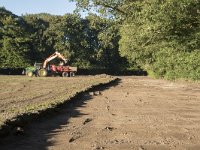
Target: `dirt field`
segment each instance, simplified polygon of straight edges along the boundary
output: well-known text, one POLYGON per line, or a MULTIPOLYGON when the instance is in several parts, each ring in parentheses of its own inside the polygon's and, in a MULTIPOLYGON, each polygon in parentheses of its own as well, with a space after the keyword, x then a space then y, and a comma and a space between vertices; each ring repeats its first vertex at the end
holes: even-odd
POLYGON ((4 125, 6 121, 12 120, 13 121, 19 119, 18 115, 19 116, 26 114, 31 114, 35 113, 37 114, 47 109, 52 108, 68 100, 73 97, 78 93, 86 90, 94 85, 97 85, 101 83, 106 83, 113 79, 109 76, 103 75, 98 75, 96 76, 79 76, 70 78, 54 77, 47 77, 41 78, 37 77, 15 76, 0 76, 0 129, 4 125))
POLYGON ((185 149, 200 150, 200 83, 177 82, 173 82, 162 80, 157 80, 146 77, 121 77, 120 81, 114 85, 106 88, 102 88, 100 94, 98 91, 96 95, 92 93, 85 94, 82 98, 71 101, 64 106, 56 113, 44 118, 41 118, 24 128, 22 134, 10 136, 5 139, 1 139, 0 146, 1 150, 7 149, 10 150, 14 149, 23 150, 34 150, 38 149, 42 150, 46 149, 51 150, 98 150, 102 149, 111 150, 127 150, 131 149, 142 150, 159 150, 170 149, 183 150, 185 149))

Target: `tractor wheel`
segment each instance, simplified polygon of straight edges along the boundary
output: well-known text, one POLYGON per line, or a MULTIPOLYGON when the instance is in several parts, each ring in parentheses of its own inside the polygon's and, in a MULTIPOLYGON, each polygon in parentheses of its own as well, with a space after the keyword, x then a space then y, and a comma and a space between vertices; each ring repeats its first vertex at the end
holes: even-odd
POLYGON ((27 72, 26 76, 27 74, 27 76, 32 77, 33 76, 33 72, 29 71, 31 72, 27 72))
POLYGON ((69 76, 68 72, 63 72, 62 75, 62 77, 69 77, 69 76))
POLYGON ((38 70, 38 76, 42 77, 46 77, 47 76, 47 72, 46 69, 42 69, 38 70))
POLYGON ((74 77, 75 75, 75 73, 74 72, 70 72, 70 77, 74 77))

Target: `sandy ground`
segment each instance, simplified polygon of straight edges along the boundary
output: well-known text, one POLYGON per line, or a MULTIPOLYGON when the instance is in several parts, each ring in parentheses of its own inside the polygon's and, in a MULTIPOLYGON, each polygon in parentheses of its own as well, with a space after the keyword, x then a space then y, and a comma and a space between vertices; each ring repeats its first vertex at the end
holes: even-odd
POLYGON ((24 130, 22 134, 14 135, 0 140, 0 149, 19 150, 94 150, 98 150, 102 149, 111 150, 130 150, 134 149, 139 150, 159 150, 170 149, 183 150, 185 149, 200 150, 200 83, 176 82, 152 79, 147 77, 121 77, 120 81, 112 86, 102 88, 96 95, 91 92, 78 99, 69 102, 55 113, 50 114, 33 122, 23 129, 24 130))

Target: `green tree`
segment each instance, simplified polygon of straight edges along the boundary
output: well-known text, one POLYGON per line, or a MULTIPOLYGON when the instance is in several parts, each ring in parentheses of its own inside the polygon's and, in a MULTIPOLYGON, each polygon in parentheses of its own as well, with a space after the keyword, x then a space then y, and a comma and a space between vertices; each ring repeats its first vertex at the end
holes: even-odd
POLYGON ((45 38, 45 34, 44 34, 48 28, 49 27, 49 23, 42 18, 43 14, 29 14, 31 15, 27 15, 23 16, 23 18, 26 22, 27 23, 27 27, 30 37, 31 41, 29 44, 31 48, 31 49, 28 55, 32 63, 31 62, 32 66, 34 62, 40 62, 48 55, 46 54, 51 54, 52 50, 51 45, 48 45, 46 41, 48 40, 45 38))
POLYGON ((0 34, 0 67, 3 68, 21 68, 27 66, 27 65, 29 62, 29 61, 26 56, 27 56, 27 54, 30 49, 28 44, 30 40, 28 37, 28 34, 26 30, 26 24, 23 20, 23 19, 14 15, 10 12, 8 11, 4 8, 0 8, 0 23, 1 27, 0 34))
POLYGON ((193 67, 199 59, 195 57, 194 53, 199 55, 199 35, 200 31, 199 24, 200 12, 199 14, 200 6, 199 1, 184 0, 180 1, 173 1, 169 0, 163 1, 152 0, 151 3, 144 1, 139 3, 135 3, 134 7, 138 7, 138 9, 133 9, 134 15, 132 15, 128 18, 126 20, 122 26, 121 30, 120 51, 122 55, 127 57, 131 62, 135 62, 141 66, 155 76, 167 78, 171 79, 182 78, 199 79, 200 77, 196 72, 199 72, 200 67, 193 67), (189 57, 191 62, 194 60, 192 59, 198 59, 194 63, 186 63, 189 57), (190 68, 186 72, 185 68, 190 68))
POLYGON ((181 78, 200 79, 200 66, 196 64, 199 63, 199 54, 200 46, 199 48, 200 20, 200 1, 196 0, 150 0, 152 1, 144 0, 136 0, 132 1, 128 0, 117 1, 111 0, 102 1, 98 0, 72 0, 76 1, 79 8, 88 9, 91 7, 89 6, 95 7, 97 11, 103 14, 111 14, 120 25, 121 23, 120 32, 121 40, 120 38, 119 46, 120 54, 128 59, 130 63, 134 65, 136 64, 146 70, 151 74, 158 77, 162 77, 172 79, 181 78))

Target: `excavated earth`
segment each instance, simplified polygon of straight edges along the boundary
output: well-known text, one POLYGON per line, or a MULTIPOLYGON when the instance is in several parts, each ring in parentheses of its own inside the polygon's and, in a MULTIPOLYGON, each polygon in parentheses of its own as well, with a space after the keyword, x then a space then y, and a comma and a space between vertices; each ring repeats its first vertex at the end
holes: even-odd
POLYGON ((3 150, 87 150, 97 150, 101 149, 112 150, 130 150, 134 149, 139 150, 160 150, 171 149, 182 150, 187 149, 196 150, 200 150, 200 86, 199 82, 195 83, 182 81, 174 82, 170 81, 153 79, 148 77, 120 77, 120 80, 113 85, 101 88, 92 92, 85 93, 82 97, 75 99, 67 103, 55 112, 40 118, 32 122, 23 128, 19 128, 19 131, 12 135, 0 140, 0 149, 3 150))

